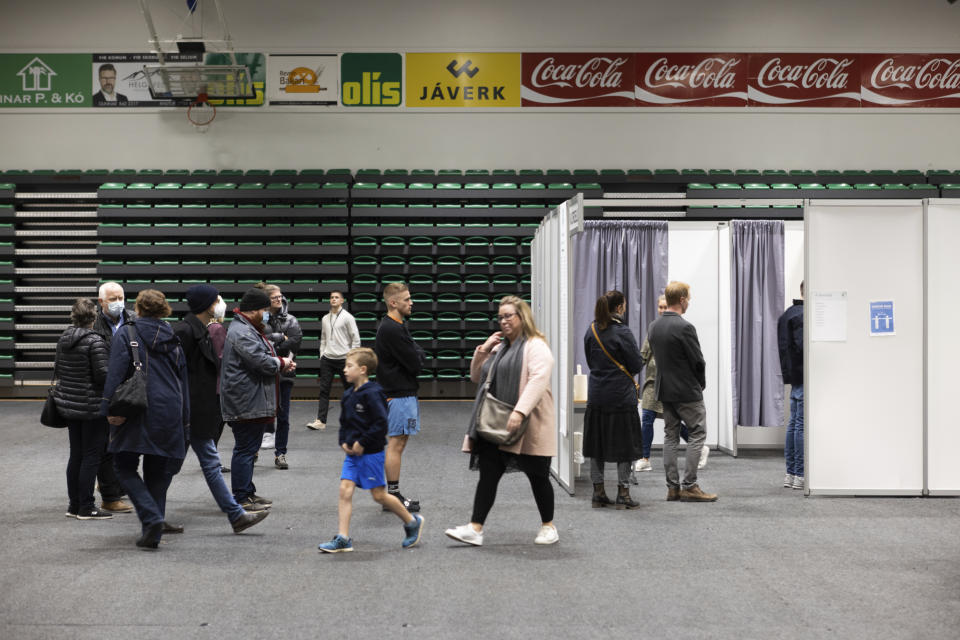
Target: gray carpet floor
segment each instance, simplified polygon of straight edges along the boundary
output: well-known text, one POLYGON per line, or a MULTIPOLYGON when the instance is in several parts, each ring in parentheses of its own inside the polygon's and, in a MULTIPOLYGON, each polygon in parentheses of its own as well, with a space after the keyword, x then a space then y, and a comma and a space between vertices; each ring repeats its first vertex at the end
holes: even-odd
MULTIPOLYGON (((722 496, 713 504, 667 503, 659 453, 632 493, 644 506, 632 512, 590 508, 588 481, 580 480, 575 497, 556 487, 559 544, 545 547, 531 544, 540 523, 525 477, 515 474, 505 476, 480 549, 462 546, 444 537, 443 530, 468 521, 476 479, 460 449, 469 403, 423 403, 423 433, 412 439, 404 458, 401 491, 422 501, 426 527, 420 547, 402 551, 400 522, 360 491, 354 499, 353 554, 319 555, 315 546, 336 533, 337 486, 342 455, 337 446, 335 404, 327 431, 307 431, 303 425, 314 416, 315 403, 293 402, 288 472, 273 468, 271 452, 263 452, 255 473, 259 493, 276 501, 270 518, 242 535, 234 535, 210 496, 192 452, 169 492, 167 520, 186 525, 184 535, 166 536, 157 552, 134 547, 139 529, 135 514, 121 514, 106 522, 65 519, 67 433, 39 426, 40 402, 0 402, 0 484, 3 488, 3 523, 0 527, 0 638, 448 638, 867 638, 960 638, 960 501, 947 498, 809 498, 781 486, 784 470, 780 454, 755 452, 735 459, 715 451, 700 478, 703 487, 722 496)), ((227 460, 233 441, 227 429, 220 453, 227 460)), ((614 492, 615 470, 609 468, 608 491, 614 492)))

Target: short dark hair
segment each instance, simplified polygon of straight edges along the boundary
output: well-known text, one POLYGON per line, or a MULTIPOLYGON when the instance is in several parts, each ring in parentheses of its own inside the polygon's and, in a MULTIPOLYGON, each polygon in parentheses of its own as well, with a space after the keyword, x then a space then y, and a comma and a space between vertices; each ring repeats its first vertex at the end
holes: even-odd
POLYGON ((98 305, 92 300, 88 298, 78 298, 71 307, 71 322, 75 327, 87 328, 93 325, 97 316, 98 305))
POLYGON ((98 77, 102 72, 107 71, 112 71, 116 74, 116 69, 114 65, 110 63, 106 63, 99 66, 98 71, 98 77))
POLYGON ((343 292, 339 290, 332 290, 329 295, 338 294, 345 300, 346 300, 346 296, 345 296, 344 292, 343 292))
POLYGON ((146 289, 139 292, 137 296, 135 304, 138 316, 146 317, 163 318, 171 315, 172 311, 163 293, 154 289, 146 289))

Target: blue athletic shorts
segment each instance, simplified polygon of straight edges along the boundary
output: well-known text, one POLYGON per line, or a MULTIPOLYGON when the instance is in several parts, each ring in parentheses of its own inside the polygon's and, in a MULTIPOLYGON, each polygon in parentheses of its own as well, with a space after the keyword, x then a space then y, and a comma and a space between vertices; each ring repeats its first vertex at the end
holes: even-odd
POLYGON ((388 436, 411 435, 417 434, 420 430, 420 421, 418 400, 416 396, 392 398, 388 403, 388 436))
POLYGON ((360 489, 370 489, 386 485, 384 466, 385 455, 383 450, 376 453, 359 455, 346 455, 341 472, 341 480, 348 480, 354 482, 360 489))

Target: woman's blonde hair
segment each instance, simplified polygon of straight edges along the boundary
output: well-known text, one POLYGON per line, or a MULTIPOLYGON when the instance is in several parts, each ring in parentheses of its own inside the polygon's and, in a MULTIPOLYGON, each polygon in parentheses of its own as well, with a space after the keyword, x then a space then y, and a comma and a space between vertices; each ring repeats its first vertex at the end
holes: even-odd
POLYGON ((521 321, 523 333, 527 339, 537 337, 546 340, 545 336, 538 328, 533 317, 532 310, 526 301, 517 296, 509 295, 500 299, 499 306, 510 304, 514 307, 521 321))

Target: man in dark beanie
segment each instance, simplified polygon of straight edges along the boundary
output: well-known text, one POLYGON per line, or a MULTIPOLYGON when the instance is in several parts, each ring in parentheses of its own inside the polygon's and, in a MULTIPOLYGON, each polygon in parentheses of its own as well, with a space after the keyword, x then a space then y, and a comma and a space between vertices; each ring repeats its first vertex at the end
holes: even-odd
POLYGON ((250 514, 238 503, 225 483, 221 470, 221 462, 216 445, 223 428, 219 396, 217 390, 220 366, 220 360, 211 341, 207 326, 214 318, 219 295, 216 288, 206 283, 190 286, 185 296, 190 311, 183 320, 174 324, 173 328, 186 354, 191 410, 190 445, 197 457, 209 489, 221 510, 227 515, 236 534, 262 521, 269 514, 265 509, 250 514))
POLYGON ((277 357, 272 345, 264 334, 264 315, 271 305, 269 297, 262 289, 251 288, 243 295, 228 329, 222 357, 220 403, 223 419, 233 428, 235 443, 231 465, 231 479, 234 498, 247 511, 261 511, 271 506, 273 502, 256 495, 252 479, 255 456, 260 448, 265 426, 273 422, 277 414, 279 377, 281 372, 296 370, 296 363, 290 358, 277 357))

